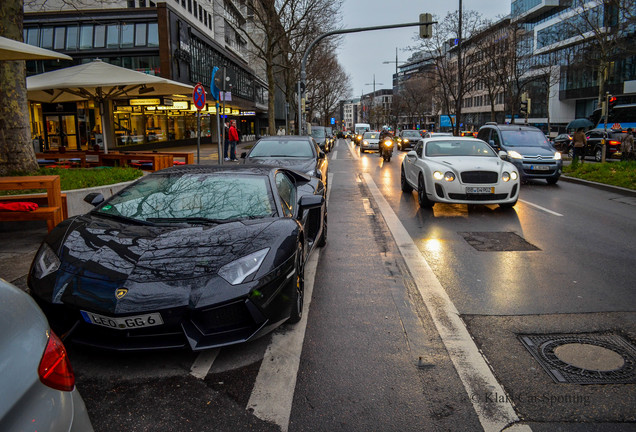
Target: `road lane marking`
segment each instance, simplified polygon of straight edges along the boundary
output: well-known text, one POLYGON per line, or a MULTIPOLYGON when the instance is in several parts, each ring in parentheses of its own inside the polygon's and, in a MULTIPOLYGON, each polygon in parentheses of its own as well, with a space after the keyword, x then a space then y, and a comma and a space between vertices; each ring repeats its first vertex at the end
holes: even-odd
POLYGON ((252 411, 254 415, 260 419, 272 422, 279 426, 283 432, 288 430, 292 405, 304 339, 305 335, 317 264, 320 254, 320 249, 316 249, 305 265, 305 290, 302 319, 294 326, 286 326, 283 332, 273 332, 272 340, 266 351, 249 400, 246 408, 252 411))
MULTIPOLYGON (((263 420, 270 421, 278 425, 282 432, 286 432, 288 428, 300 359, 303 346, 316 271, 321 249, 315 249, 305 266, 305 290, 302 319, 293 326, 287 326, 284 332, 273 332, 272 341, 267 348, 246 408, 252 411, 255 416, 263 420)), ((334 173, 328 173, 328 185, 333 185, 334 173)), ((327 204, 328 204, 332 186, 327 189, 327 204)))
POLYGON ((524 202, 523 203, 536 208, 543 211, 556 216, 562 217, 563 215, 559 213, 553 211, 538 205, 524 200, 519 199, 520 202, 524 202))
POLYGON ((360 159, 360 158, 359 154, 355 151, 356 146, 354 142, 353 141, 347 145, 348 148, 351 154, 354 159, 360 159))
POLYGON ((456 308, 413 240, 379 190, 369 173, 363 173, 364 179, 377 204, 412 275, 417 287, 468 395, 481 424, 485 431, 515 430, 527 432, 532 430, 526 425, 518 424, 519 418, 510 402, 502 402, 492 403, 483 395, 506 394, 494 375, 472 339, 456 308))
POLYGON ((220 352, 220 348, 203 351, 198 355, 193 364, 191 368, 190 374, 200 379, 204 379, 207 375, 213 363, 220 352))
POLYGON ((331 157, 332 160, 337 159, 337 150, 334 150, 331 157))

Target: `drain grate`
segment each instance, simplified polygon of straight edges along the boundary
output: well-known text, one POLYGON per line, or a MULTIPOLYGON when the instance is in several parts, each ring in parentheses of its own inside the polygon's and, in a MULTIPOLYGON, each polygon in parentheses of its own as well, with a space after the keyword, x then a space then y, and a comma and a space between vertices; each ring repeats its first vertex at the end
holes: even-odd
POLYGON ((531 251, 540 250, 540 249, 528 242, 520 236, 513 232, 458 232, 469 244, 479 251, 531 251))
POLYGON ((597 384, 615 384, 636 383, 636 348, 621 336, 612 334, 571 334, 529 335, 517 335, 522 343, 556 383, 597 384))

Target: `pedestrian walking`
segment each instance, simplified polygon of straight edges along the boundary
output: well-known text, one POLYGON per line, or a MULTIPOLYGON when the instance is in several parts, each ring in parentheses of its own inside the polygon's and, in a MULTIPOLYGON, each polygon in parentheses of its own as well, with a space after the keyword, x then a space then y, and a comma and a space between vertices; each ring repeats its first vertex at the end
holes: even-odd
POLYGON ((229 137, 229 126, 228 122, 224 122, 224 158, 225 162, 230 160, 229 155, 230 144, 229 137))
POLYGON ((621 161, 627 160, 631 160, 635 158, 633 153, 636 149, 634 149, 634 139, 633 135, 632 128, 627 128, 627 132, 621 141, 621 161))
POLYGON ((233 119, 230 124, 229 131, 228 131, 230 147, 230 160, 235 161, 239 161, 236 157, 236 146, 239 140, 238 132, 236 128, 236 124, 233 119))
POLYGON ((579 128, 575 133, 573 137, 574 147, 574 151, 573 162, 578 161, 579 156, 582 164, 585 156, 585 149, 587 142, 587 140, 584 132, 584 128, 579 128))

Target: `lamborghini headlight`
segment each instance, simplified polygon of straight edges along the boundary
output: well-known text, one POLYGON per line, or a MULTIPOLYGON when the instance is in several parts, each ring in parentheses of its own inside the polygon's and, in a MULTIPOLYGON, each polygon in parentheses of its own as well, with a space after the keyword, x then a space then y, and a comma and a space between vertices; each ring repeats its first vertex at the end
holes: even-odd
POLYGON ((37 279, 41 279, 50 274, 58 270, 61 263, 59 258, 47 243, 43 243, 38 252, 34 261, 31 275, 37 279))
POLYGON ((233 285, 240 284, 249 276, 256 272, 259 268, 270 249, 271 248, 265 248, 236 260, 223 266, 219 269, 218 274, 229 283, 233 285))

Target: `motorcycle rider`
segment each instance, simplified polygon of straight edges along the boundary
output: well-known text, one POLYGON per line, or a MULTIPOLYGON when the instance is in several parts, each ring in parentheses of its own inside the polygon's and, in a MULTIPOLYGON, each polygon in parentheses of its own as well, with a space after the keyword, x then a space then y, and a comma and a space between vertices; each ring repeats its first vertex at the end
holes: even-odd
MULTIPOLYGON (((386 129, 384 129, 380 132, 379 141, 379 146, 378 153, 381 158, 383 155, 383 151, 384 141, 387 139, 393 140, 393 136, 392 136, 391 132, 386 129)), ((392 146, 390 150, 392 154, 393 149, 392 146)))

